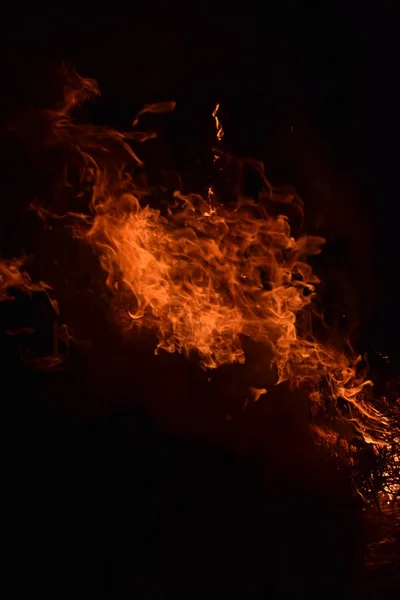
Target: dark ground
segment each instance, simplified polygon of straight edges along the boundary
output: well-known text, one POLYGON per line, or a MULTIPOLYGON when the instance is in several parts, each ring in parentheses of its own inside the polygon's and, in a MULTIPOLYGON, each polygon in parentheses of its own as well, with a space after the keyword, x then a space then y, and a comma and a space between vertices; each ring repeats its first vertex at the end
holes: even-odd
MULTIPOLYGON (((358 507, 345 481, 316 454, 304 425, 305 416, 283 389, 274 393, 270 403, 232 426, 223 417, 242 398, 240 390, 250 375, 243 370, 222 371, 210 393, 203 373, 182 359, 167 356, 153 359, 150 340, 126 346, 104 316, 107 311, 100 300, 94 300, 90 310, 79 308, 80 299, 67 296, 59 300, 66 320, 82 320, 93 342, 93 350, 77 350, 65 374, 40 374, 21 365, 13 340, 2 336, 5 483, 4 488, 7 569, 11 574, 13 597, 20 597, 26 591, 48 598, 311 598, 328 592, 353 599, 362 588, 362 537, 358 507)), ((340 331, 350 331, 359 350, 396 352, 400 322, 396 299, 396 257, 397 207, 386 171, 394 160, 379 125, 382 117, 390 121, 381 97, 371 90, 370 69, 376 68, 377 54, 370 55, 367 18, 357 9, 335 3, 308 15, 288 9, 255 17, 138 18, 132 13, 76 19, 59 11, 45 17, 4 19, 1 44, 2 124, 31 105, 44 106, 51 95, 50 72, 61 59, 69 59, 81 75, 98 79, 104 98, 91 115, 95 120, 126 129, 141 103, 173 99, 179 103, 165 134, 169 164, 186 172, 213 142, 213 125, 208 116, 218 100, 226 133, 225 148, 264 160, 272 182, 294 184, 305 200, 307 230, 328 237, 325 255, 316 266, 327 283, 323 289, 331 321, 340 331)), ((11 251, 19 245, 17 227, 19 208, 43 185, 32 158, 3 135, 1 179, 2 244, 11 251)), ((0 314, 3 329, 9 327, 9 313, 0 314)), ((27 308, 21 303, 20 314, 27 320, 27 308)))

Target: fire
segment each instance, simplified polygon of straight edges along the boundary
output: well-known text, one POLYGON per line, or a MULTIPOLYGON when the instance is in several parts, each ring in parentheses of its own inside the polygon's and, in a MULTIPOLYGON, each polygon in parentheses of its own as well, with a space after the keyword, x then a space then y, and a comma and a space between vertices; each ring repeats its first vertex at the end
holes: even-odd
MULTIPOLYGON (((271 211, 271 203, 286 205, 298 200, 292 193, 276 194, 258 166, 264 189, 257 200, 238 193, 235 201, 226 202, 211 185, 206 193, 189 193, 180 187, 171 194, 151 186, 144 175, 142 162, 131 149, 130 140, 142 141, 155 135, 135 132, 126 135, 104 127, 82 124, 73 119, 73 111, 81 102, 98 94, 97 84, 92 80, 80 78, 76 73, 68 72, 64 102, 57 110, 43 111, 50 128, 46 145, 64 148, 68 158, 64 186, 68 186, 68 169, 78 169, 80 183, 77 187, 76 198, 90 194, 91 214, 68 213, 75 223, 75 234, 93 248, 107 277, 107 286, 120 322, 124 328, 145 327, 157 332, 159 350, 183 353, 198 360, 204 369, 214 369, 226 363, 245 362, 243 339, 247 337, 271 349, 278 382, 289 381, 294 387, 303 386, 308 392, 314 412, 327 403, 337 412, 337 400, 345 400, 348 408, 346 419, 365 441, 384 446, 388 422, 368 399, 369 382, 360 370, 360 359, 350 351, 346 354, 316 339, 312 330, 312 321, 315 316, 314 300, 319 282, 307 260, 320 252, 325 239, 317 236, 293 236, 288 216, 271 211), (164 202, 154 201, 164 193, 164 202)), ((146 105, 133 121, 135 126, 143 113, 158 113, 174 110, 174 102, 146 105)), ((218 114, 219 104, 211 114, 215 121, 217 141, 221 142, 224 133, 218 114)), ((223 152, 214 155, 214 162, 222 156, 223 152)), ((48 210, 39 209, 44 219, 48 210)), ((265 390, 258 390, 257 399, 265 390)))
POLYGON ((215 121, 216 129, 216 136, 218 141, 221 141, 224 135, 224 131, 221 123, 217 113, 220 107, 219 103, 217 103, 212 115, 215 121))
POLYGON ((321 238, 305 237, 296 240, 292 237, 288 220, 285 216, 270 217, 264 207, 249 199, 241 198, 235 207, 217 206, 210 212, 206 201, 199 195, 175 193, 176 204, 166 217, 148 206, 142 208, 136 194, 124 191, 119 197, 121 204, 116 203, 114 195, 104 196, 104 186, 94 187, 103 191, 93 200, 96 211, 93 225, 84 235, 98 253, 125 326, 133 324, 155 329, 159 338, 158 348, 173 352, 182 352, 189 356, 198 354, 203 368, 215 368, 228 362, 244 362, 243 335, 272 347, 279 383, 288 380, 294 385, 312 385, 316 401, 322 379, 327 380, 331 397, 345 399, 355 411, 352 421, 368 441, 375 439, 366 431, 369 427, 379 430, 385 419, 362 397, 368 382, 357 376, 357 358, 349 359, 344 354, 323 345, 310 336, 300 338, 297 327, 297 317, 311 307, 318 281, 306 261, 307 257, 320 252, 321 238))
MULTIPOLYGON (((307 393, 312 417, 312 430, 329 450, 330 457, 349 466, 354 487, 369 509, 375 504, 381 517, 399 519, 397 504, 400 493, 400 399, 394 407, 385 406, 386 398, 374 399, 363 362, 349 347, 344 351, 320 340, 314 332, 314 324, 322 322, 315 303, 319 281, 310 264, 310 258, 320 253, 325 240, 319 236, 297 235, 288 215, 287 206, 302 212, 302 203, 294 193, 275 190, 265 177, 262 165, 253 163, 263 187, 257 198, 249 198, 239 186, 233 186, 237 195, 223 193, 215 180, 195 192, 188 192, 178 177, 174 190, 150 182, 143 162, 132 149, 132 141, 142 142, 155 137, 155 133, 134 131, 126 134, 108 128, 79 122, 74 113, 81 104, 99 94, 96 82, 67 69, 64 73, 64 102, 54 109, 41 111, 36 116, 46 124, 44 146, 65 160, 53 204, 43 202, 32 206, 43 221, 57 219, 58 224, 65 222, 79 243, 87 244, 101 265, 106 283, 106 295, 124 335, 133 335, 138 328, 150 330, 157 335, 157 352, 181 353, 208 371, 229 363, 244 363, 246 359, 246 340, 252 340, 265 351, 277 384, 286 383, 307 393), (361 467, 364 450, 374 459, 361 467)), ((29 295, 46 294, 55 316, 59 315, 57 302, 48 295, 49 285, 31 279, 23 259, 0 260, 0 302, 13 300, 15 288, 29 295)), ((32 368, 46 371, 67 368, 72 336, 65 325, 58 326, 54 317, 52 351, 46 347, 47 356, 36 355, 26 342, 20 358, 32 368)), ((255 403, 269 402, 270 392, 261 376, 250 383, 243 395, 242 412, 255 403)), ((218 103, 213 111, 218 149, 214 149, 213 162, 221 177, 230 158, 221 148, 224 135, 218 103)), ((135 128, 144 114, 171 112, 175 107, 174 101, 155 104, 146 104, 133 121, 135 128)), ((35 330, 24 326, 0 333, 28 338, 35 330)), ((234 418, 229 407, 225 415, 228 429, 234 418)), ((390 545, 392 537, 387 536, 376 544, 390 545)), ((396 559, 386 558, 385 566, 396 559)))
MULTIPOLYGON (((93 217, 77 227, 77 235, 89 243, 98 255, 120 320, 125 328, 144 327, 157 331, 159 350, 183 353, 197 358, 204 369, 216 368, 224 363, 245 362, 242 342, 245 336, 272 348, 279 382, 290 381, 293 386, 305 386, 315 407, 323 403, 328 396, 333 403, 341 397, 349 405, 349 420, 366 441, 380 443, 387 422, 365 397, 369 384, 358 371, 359 358, 339 351, 316 340, 312 333, 311 318, 318 280, 306 260, 320 252, 325 239, 315 236, 293 237, 288 217, 283 214, 272 215, 267 203, 276 200, 272 187, 265 178, 261 201, 238 195, 234 203, 225 204, 211 186, 206 195, 175 190, 165 211, 151 204, 152 191, 140 176, 141 162, 131 149, 128 136, 98 127, 77 125, 68 113, 79 93, 82 99, 98 91, 92 80, 83 80, 74 75, 75 92, 68 92, 66 104, 53 124, 54 144, 61 139, 74 144, 80 160, 80 180, 91 183, 91 204, 93 217)), ((173 109, 174 103, 145 106, 134 122, 144 112, 160 112, 173 109)), ((222 141, 223 131, 217 105, 213 113, 218 141, 222 141)), ((280 202, 291 203, 293 195, 278 196, 280 202)))
POLYGON ((266 394, 267 392, 268 391, 264 388, 257 388, 251 387, 250 390, 251 395, 254 402, 257 402, 261 396, 266 394))
POLYGON ((14 289, 19 289, 27 293, 38 291, 44 291, 48 286, 41 282, 37 283, 33 283, 27 273, 22 269, 23 261, 20 259, 14 259, 10 260, 0 260, 0 301, 8 300, 12 300, 12 296, 9 292, 14 289))

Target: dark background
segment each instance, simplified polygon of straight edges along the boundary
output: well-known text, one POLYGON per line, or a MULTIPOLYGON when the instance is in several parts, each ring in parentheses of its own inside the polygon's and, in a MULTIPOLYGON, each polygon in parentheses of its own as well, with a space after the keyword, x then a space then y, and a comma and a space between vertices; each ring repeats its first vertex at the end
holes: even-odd
MULTIPOLYGON (((6 345, 3 357, 4 378, 10 391, 5 400, 5 452, 10 493, 6 519, 13 584, 54 597, 117 598, 205 598, 315 597, 326 587, 344 597, 354 597, 362 587, 362 537, 357 506, 345 481, 317 457, 297 413, 288 420, 286 410, 293 410, 284 389, 273 400, 285 408, 257 411, 236 431, 225 432, 224 409, 216 410, 214 400, 230 407, 226 388, 231 373, 223 374, 208 400, 204 376, 182 359, 152 359, 151 345, 144 341, 140 351, 124 347, 110 324, 102 334, 94 330, 104 307, 95 305, 90 317, 95 349, 86 372, 78 356, 70 372, 51 376, 28 371, 6 345), (135 359, 142 373, 134 381, 129 367, 135 359), (238 450, 237 437, 259 440, 238 450), (193 435, 193 422, 198 420, 202 441, 193 435)), ((279 11, 268 8, 254 16, 184 15, 138 15, 134 9, 114 15, 71 16, 60 9, 44 15, 3 18, 1 46, 1 113, 3 126, 31 106, 46 107, 52 95, 52 74, 59 61, 68 59, 82 76, 97 78, 103 97, 89 115, 96 121, 127 129, 142 103, 176 99, 177 109, 164 132, 169 165, 186 172, 215 143, 211 112, 218 101, 225 132, 225 149, 265 161, 267 175, 274 184, 294 184, 305 201, 306 230, 327 237, 326 251, 316 267, 325 282, 322 290, 333 326, 342 332, 349 332, 358 350, 396 354, 400 322, 397 306, 396 232, 398 215, 394 157, 391 147, 392 99, 385 86, 392 77, 389 52, 371 49, 371 17, 352 3, 321 3, 313 10, 281 4, 279 11)), ((2 242, 13 250, 19 210, 39 188, 34 160, 2 135, 2 242)))

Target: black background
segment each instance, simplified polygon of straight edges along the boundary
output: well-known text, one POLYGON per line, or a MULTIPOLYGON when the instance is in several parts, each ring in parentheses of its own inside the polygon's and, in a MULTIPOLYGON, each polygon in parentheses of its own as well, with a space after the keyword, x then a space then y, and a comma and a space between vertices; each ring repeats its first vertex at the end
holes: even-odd
MULTIPOLYGON (((197 443, 190 437, 185 419, 174 436, 128 403, 129 362, 115 332, 104 333, 97 370, 108 368, 108 379, 91 370, 90 378, 100 381, 88 388, 80 369, 72 376, 52 377, 30 373, 8 354, 3 369, 10 392, 5 394, 5 452, 10 494, 5 518, 13 585, 51 597, 120 598, 205 598, 314 597, 327 587, 345 597, 355 597, 354 586, 361 576, 362 538, 356 506, 345 483, 335 478, 326 465, 313 464, 305 433, 292 440, 292 425, 281 425, 283 443, 277 438, 250 459, 229 451, 221 444, 197 443), (107 410, 87 409, 83 419, 78 404, 107 404, 107 410), (112 377, 125 373, 117 389, 111 389, 112 377), (119 358, 126 367, 108 367, 119 358)), ((103 98, 91 117, 125 130, 142 103, 176 99, 178 106, 165 136, 172 149, 166 158, 177 169, 186 170, 215 142, 211 110, 220 101, 226 149, 263 160, 272 183, 295 185, 305 201, 306 230, 327 237, 326 251, 317 266, 326 283, 323 289, 334 325, 348 331, 360 351, 396 353, 400 319, 397 309, 397 200, 396 167, 391 138, 395 135, 395 104, 388 88, 394 74, 382 42, 371 49, 371 15, 352 3, 321 3, 309 10, 280 3, 279 11, 267 8, 253 16, 169 14, 138 15, 134 9, 112 15, 71 15, 60 9, 41 16, 7 16, 1 25, 2 126, 31 106, 45 106, 52 92, 51 75, 54 65, 67 58, 81 75, 98 79, 103 98)), ((24 154, 17 154, 3 135, 2 223, 15 223, 14 203, 30 196, 37 183, 34 166, 24 154)), ((188 375, 183 359, 172 368, 168 359, 155 370, 145 343, 142 362, 148 377, 164 375, 169 369, 203 388, 200 375, 188 375)), ((3 242, 13 248, 11 235, 2 229, 3 242)), ((266 427, 265 438, 278 428, 275 423, 266 427)), ((251 436, 253 420, 244 429, 251 436)))

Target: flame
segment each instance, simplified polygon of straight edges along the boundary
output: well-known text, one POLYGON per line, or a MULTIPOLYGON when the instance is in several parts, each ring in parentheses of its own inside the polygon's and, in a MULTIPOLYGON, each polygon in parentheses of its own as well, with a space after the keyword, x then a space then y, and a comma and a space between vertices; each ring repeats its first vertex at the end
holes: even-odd
POLYGON ((175 109, 176 103, 172 101, 168 101, 170 102, 165 102, 146 104, 143 107, 138 113, 135 118, 133 122, 133 128, 139 123, 140 116, 146 113, 154 113, 158 114, 172 111, 175 109))
POLYGON ((157 348, 189 355, 198 354, 203 368, 215 368, 225 363, 245 361, 241 338, 245 336, 272 347, 278 374, 278 383, 289 380, 295 385, 312 384, 316 395, 323 379, 327 380, 331 398, 344 398, 355 411, 354 424, 369 442, 375 439, 367 431, 367 425, 378 430, 385 420, 376 409, 365 401, 363 389, 371 383, 357 376, 357 358, 349 359, 342 353, 323 345, 314 339, 298 336, 297 316, 312 305, 317 279, 305 261, 307 256, 319 253, 323 239, 316 237, 302 237, 296 240, 291 236, 288 220, 285 216, 270 217, 263 207, 248 199, 241 199, 235 208, 218 207, 210 214, 206 200, 197 195, 185 195, 175 191, 178 202, 166 217, 148 206, 142 208, 136 195, 124 192, 122 206, 117 206, 114 195, 104 198, 104 186, 100 197, 95 198, 96 216, 86 238, 99 254, 102 266, 107 274, 107 284, 114 294, 125 326, 133 323, 156 329, 159 341, 157 348))
POLYGON ((217 114, 220 107, 219 103, 217 103, 212 115, 215 121, 216 129, 216 136, 218 141, 221 141, 224 135, 224 131, 221 123, 217 114))
POLYGON ((257 388, 251 387, 250 390, 251 395, 254 402, 257 402, 261 396, 266 394, 267 393, 267 389, 263 388, 257 388))
MULTIPOLYGON (((98 94, 97 84, 74 73, 68 76, 63 107, 45 113, 50 125, 49 146, 60 145, 67 149, 79 171, 85 190, 90 190, 92 216, 70 212, 76 221, 76 235, 90 244, 100 260, 115 309, 124 328, 145 327, 155 331, 158 338, 158 349, 197 357, 203 368, 212 369, 226 363, 244 362, 243 338, 248 337, 272 349, 278 384, 284 381, 306 388, 315 411, 327 401, 335 408, 337 399, 344 399, 348 406, 347 420, 365 441, 383 445, 388 422, 368 399, 369 382, 360 372, 360 359, 350 352, 346 354, 317 340, 313 335, 311 323, 318 280, 307 261, 309 257, 320 253, 325 239, 317 236, 294 237, 288 217, 268 209, 271 201, 286 204, 298 201, 290 192, 277 194, 264 176, 262 167, 256 166, 264 184, 258 201, 238 194, 235 202, 226 203, 210 185, 206 194, 186 193, 177 188, 170 198, 165 192, 167 209, 162 210, 152 202, 153 190, 143 176, 143 163, 131 149, 130 139, 143 140, 149 136, 135 133, 123 134, 107 128, 77 123, 70 112, 81 102, 98 94)), ((143 113, 173 111, 174 102, 145 106, 135 119, 134 125, 143 113)), ((217 141, 221 141, 224 135, 217 104, 212 114, 215 121, 217 141)))
POLYGON ((46 290, 48 286, 42 282, 37 283, 33 283, 27 273, 21 268, 23 264, 23 260, 19 259, 5 260, 0 260, 0 301, 8 300, 12 300, 12 295, 8 292, 13 289, 19 289, 27 293, 46 290))

